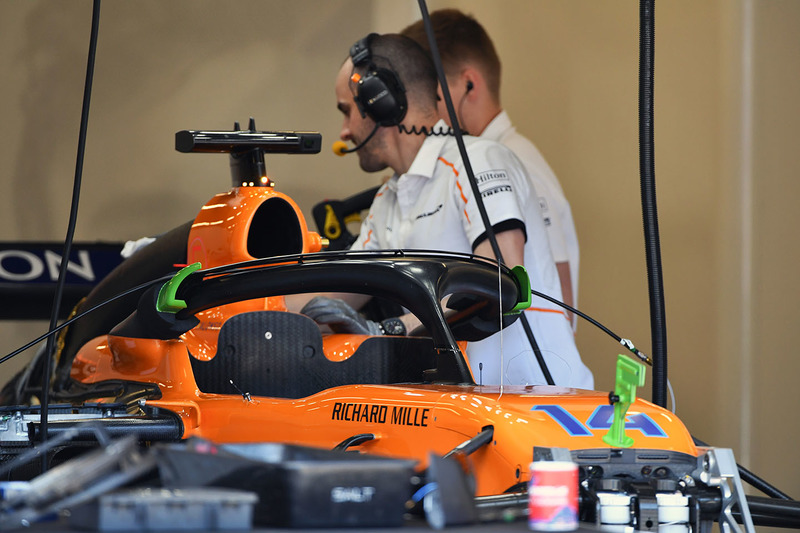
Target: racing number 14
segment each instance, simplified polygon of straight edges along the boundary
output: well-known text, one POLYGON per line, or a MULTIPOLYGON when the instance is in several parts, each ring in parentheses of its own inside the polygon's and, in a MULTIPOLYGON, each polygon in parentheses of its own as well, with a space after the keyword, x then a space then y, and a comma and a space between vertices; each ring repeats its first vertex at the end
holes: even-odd
MULTIPOLYGON (((589 430, 608 430, 612 425, 614 409, 611 405, 597 407, 584 424, 573 415, 559 405, 536 405, 531 408, 532 411, 542 411, 552 418, 571 436, 591 436, 594 434, 589 430)), ((651 417, 644 413, 627 414, 625 426, 626 430, 639 430, 647 437, 667 437, 666 433, 651 417)))

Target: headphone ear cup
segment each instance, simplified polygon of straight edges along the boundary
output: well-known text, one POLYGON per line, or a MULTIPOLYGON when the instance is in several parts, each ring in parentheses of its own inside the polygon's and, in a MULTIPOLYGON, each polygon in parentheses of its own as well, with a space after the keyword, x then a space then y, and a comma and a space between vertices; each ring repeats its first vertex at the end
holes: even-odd
POLYGON ((358 89, 355 98, 356 103, 363 116, 367 115, 380 126, 391 126, 399 124, 403 119, 407 110, 407 101, 404 87, 394 72, 385 68, 375 68, 366 73, 358 83, 358 89))
POLYGON ((361 93, 360 88, 359 88, 353 98, 359 111, 362 118, 366 118, 367 116, 367 111, 361 100, 359 96, 361 93))

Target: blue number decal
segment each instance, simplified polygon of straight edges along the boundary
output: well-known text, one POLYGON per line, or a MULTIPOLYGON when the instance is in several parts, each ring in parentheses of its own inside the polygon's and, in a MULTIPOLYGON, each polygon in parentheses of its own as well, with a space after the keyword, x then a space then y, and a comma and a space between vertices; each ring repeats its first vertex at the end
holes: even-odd
MULTIPOLYGON (((649 415, 642 413, 630 414, 626 415, 625 430, 640 430, 645 436, 662 438, 667 437, 666 433, 660 427, 649 415)), ((603 430, 609 429, 612 425, 614 408, 608 404, 607 406, 598 406, 589 418, 587 422, 588 427, 592 429, 603 430)))
POLYGON ((558 405, 536 405, 531 410, 537 411, 543 411, 550 415, 570 436, 591 436, 592 434, 586 427, 571 414, 558 405))
MULTIPOLYGON (((545 412, 554 420, 571 436, 593 436, 590 430, 607 430, 612 426, 614 408, 610 405, 597 407, 589 417, 585 425, 562 407, 558 405, 534 405, 531 410, 545 412)), ((667 434, 663 430, 649 415, 642 413, 636 413, 626 415, 626 430, 640 430, 644 436, 651 437, 666 438, 667 434)))

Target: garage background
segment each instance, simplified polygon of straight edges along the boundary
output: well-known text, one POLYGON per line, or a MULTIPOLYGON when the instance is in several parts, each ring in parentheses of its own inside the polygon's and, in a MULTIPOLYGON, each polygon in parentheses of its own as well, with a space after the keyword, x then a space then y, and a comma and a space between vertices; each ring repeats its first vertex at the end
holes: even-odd
MULTIPOLYGON (((695 436, 715 445, 734 448, 738 461, 796 498, 800 495, 795 443, 800 437, 798 278, 799 243, 800 107, 800 2, 793 0, 672 0, 656 6, 655 158, 666 302, 670 378, 677 397, 677 412, 695 436)), ((266 162, 279 189, 296 199, 310 219, 311 206, 325 198, 342 198, 379 183, 382 176, 361 173, 356 157, 336 158, 328 148, 338 137, 340 122, 333 91, 334 77, 351 44, 370 31, 393 32, 420 17, 414 0, 306 0, 300 1, 106 0, 103 5, 76 240, 119 241, 158 234, 189 220, 211 196, 229 188, 228 160, 223 156, 176 153, 173 134, 180 129, 229 129, 253 116, 260 130, 315 130, 323 133, 323 152, 315 156, 273 155, 266 162)), ((476 15, 493 37, 504 66, 502 100, 517 128, 537 144, 555 171, 572 206, 581 246, 579 307, 650 353, 649 311, 640 201, 637 126, 638 3, 582 0, 429 1, 430 10, 453 5, 476 15)), ((64 240, 69 212, 91 19, 91 1, 3 0, 0 11, 0 241, 64 240)), ((580 323, 577 343, 601 390, 611 390, 618 345, 588 323, 580 323)), ((5 354, 47 330, 46 322, 0 321, 0 353, 5 354)), ((0 367, 3 384, 29 356, 29 352, 0 367)), ((642 397, 649 398, 650 375, 642 397)))

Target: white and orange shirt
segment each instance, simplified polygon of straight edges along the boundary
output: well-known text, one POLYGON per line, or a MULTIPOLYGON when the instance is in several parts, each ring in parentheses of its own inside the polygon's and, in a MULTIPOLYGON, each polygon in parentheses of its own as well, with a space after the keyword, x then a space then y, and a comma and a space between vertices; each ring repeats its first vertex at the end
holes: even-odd
MULTIPOLYGON (((407 173, 393 176, 379 189, 352 250, 400 249, 441 250, 470 253, 485 236, 485 229, 455 139, 448 136, 429 136, 423 143, 407 173)), ((561 300, 560 285, 537 196, 521 162, 507 147, 493 141, 466 136, 464 140, 472 167, 490 222, 497 232, 518 227, 526 233, 524 261, 534 289, 561 300)), ((544 378, 520 324, 516 323, 501 332, 481 341, 469 343, 467 353, 476 383, 488 384, 502 383, 509 384, 544 384, 544 378)), ((583 388, 593 388, 592 374, 580 359, 569 321, 560 308, 545 300, 534 297, 532 307, 525 313, 556 385, 583 388)), ((433 129, 439 131, 448 127, 441 120, 433 129)))

